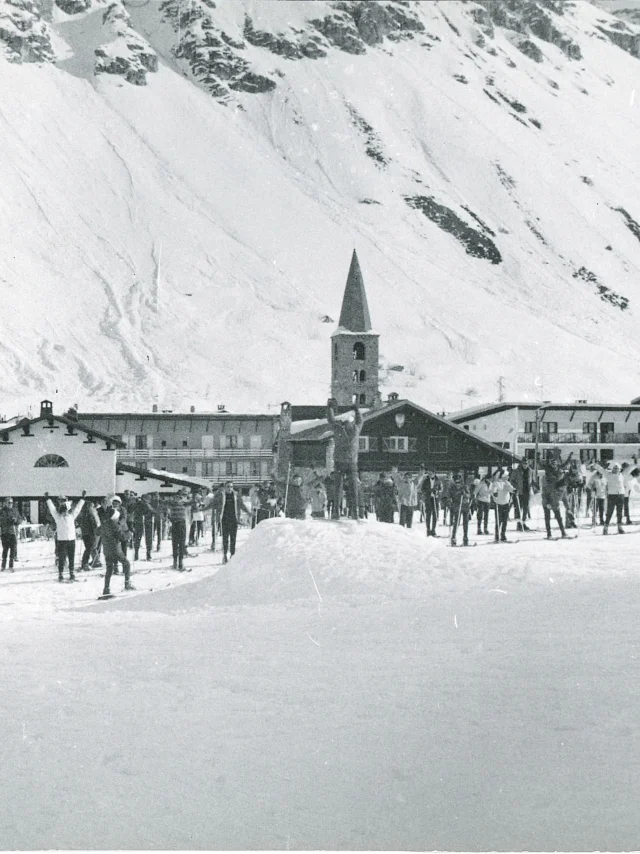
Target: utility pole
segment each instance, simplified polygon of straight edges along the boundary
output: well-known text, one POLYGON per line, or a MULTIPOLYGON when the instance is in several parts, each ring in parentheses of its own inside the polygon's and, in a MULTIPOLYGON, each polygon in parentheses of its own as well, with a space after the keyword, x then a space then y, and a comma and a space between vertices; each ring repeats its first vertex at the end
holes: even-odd
POLYGON ((505 398, 504 390, 504 377, 500 376, 497 381, 498 391, 498 402, 503 403, 505 398))

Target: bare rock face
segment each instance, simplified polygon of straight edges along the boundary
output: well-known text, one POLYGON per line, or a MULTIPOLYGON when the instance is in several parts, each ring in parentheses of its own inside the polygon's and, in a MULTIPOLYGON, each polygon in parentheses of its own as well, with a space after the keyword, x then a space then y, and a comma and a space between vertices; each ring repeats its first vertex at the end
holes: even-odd
POLYGON ((636 58, 640 58, 640 32, 631 30, 632 29, 620 21, 621 26, 615 23, 605 27, 600 25, 596 28, 610 40, 610 41, 636 58))
POLYGON ((156 72, 158 68, 158 58, 154 51, 142 37, 132 28, 129 14, 121 3, 116 2, 109 6, 103 16, 103 25, 110 40, 104 44, 95 49, 95 74, 105 73, 122 76, 128 82, 134 85, 146 85, 148 72, 156 72))
POLYGON ((79 14, 88 10, 91 6, 91 0, 55 0, 56 6, 69 15, 79 14))
MULTIPOLYGON (((515 43, 523 53, 538 62, 542 61, 544 57, 541 50, 529 37, 533 36, 544 42, 555 45, 570 59, 581 59, 582 55, 579 45, 561 31, 557 23, 568 7, 566 0, 504 0, 500 3, 493 0, 476 0, 486 11, 494 25, 522 35, 524 39, 515 43)), ((481 17, 475 8, 469 12, 477 23, 481 23, 481 17)))
POLYGON ((51 62, 55 59, 51 41, 51 31, 49 23, 51 11, 50 5, 44 2, 40 3, 33 0, 6 0, 0 7, 0 49, 9 60, 16 63, 29 62, 51 62))

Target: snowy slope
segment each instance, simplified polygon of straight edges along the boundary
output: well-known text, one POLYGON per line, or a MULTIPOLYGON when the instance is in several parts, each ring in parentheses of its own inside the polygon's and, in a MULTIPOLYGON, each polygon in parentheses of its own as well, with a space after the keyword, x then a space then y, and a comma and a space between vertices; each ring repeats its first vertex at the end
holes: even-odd
POLYGON ((637 393, 637 319, 640 308, 640 209, 638 203, 638 57, 610 40, 620 20, 592 4, 514 0, 491 7, 475 3, 368 3, 366 7, 410 16, 390 34, 373 33, 337 3, 242 0, 114 5, 88 0, 35 4, 32 24, 42 53, 21 43, 22 62, 17 62, 15 19, 21 0, 0 0, 0 147, 3 177, 0 193, 0 299, 3 369, 0 388, 8 414, 42 396, 84 408, 225 403, 232 409, 262 409, 281 400, 322 401, 328 392, 330 317, 337 318, 352 247, 358 250, 375 327, 381 334, 382 392, 396 390, 429 407, 456 409, 467 392, 492 400, 500 374, 511 397, 561 398, 629 399, 637 393), (404 373, 386 373, 390 364, 405 365, 404 373), (508 16, 496 22, 497 6, 508 16))
MULTIPOLYGON (((55 580, 51 542, 20 543, 17 571, 0 575, 3 683, 0 706, 3 727, 0 826, 6 850, 166 850, 637 851, 640 838, 639 688, 637 535, 603 537, 583 527, 578 540, 545 543, 541 532, 516 545, 453 550, 426 539, 422 527, 409 530, 377 523, 329 523, 278 519, 241 534, 239 553, 223 568, 218 553, 198 548, 189 579, 170 570, 170 541, 164 541, 159 563, 137 563, 136 594, 98 604, 99 570, 81 574, 81 583, 60 586, 55 580)), ((532 515, 538 523, 541 509, 536 499, 532 515)))

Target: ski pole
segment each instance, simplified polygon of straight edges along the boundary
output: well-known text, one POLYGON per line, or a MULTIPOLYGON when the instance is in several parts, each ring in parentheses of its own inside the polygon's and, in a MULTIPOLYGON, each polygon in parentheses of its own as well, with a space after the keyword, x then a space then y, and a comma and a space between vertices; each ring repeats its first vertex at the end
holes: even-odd
POLYGON ((460 524, 462 510, 463 498, 463 494, 461 497, 459 509, 457 516, 457 518, 456 525, 454 529, 454 533, 451 538, 451 542, 453 542, 453 537, 456 534, 460 524))
POLYGON ((291 462, 289 462, 288 466, 286 484, 285 490, 284 511, 286 517, 286 512, 288 495, 289 483, 291 467, 291 462))

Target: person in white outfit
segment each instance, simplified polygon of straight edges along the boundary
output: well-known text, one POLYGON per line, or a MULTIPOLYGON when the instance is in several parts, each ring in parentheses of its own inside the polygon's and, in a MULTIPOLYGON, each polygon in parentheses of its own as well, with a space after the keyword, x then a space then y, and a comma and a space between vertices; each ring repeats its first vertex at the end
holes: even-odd
POLYGON ((56 550, 58 565, 58 577, 59 583, 63 581, 65 562, 68 558, 69 572, 69 581, 75 581, 74 564, 75 556, 76 534, 75 526, 77 518, 84 505, 84 497, 87 491, 82 491, 82 497, 72 508, 69 500, 64 496, 60 497, 57 510, 47 493, 45 493, 48 509, 56 525, 56 550))
POLYGON ((506 469, 501 469, 491 487, 491 495, 495 503, 496 509, 495 542, 506 542, 506 531, 509 515, 511 496, 516 491, 514 486, 509 482, 506 469))
POLYGON ((608 534, 608 527, 615 509, 618 533, 625 534, 622 524, 625 491, 624 478, 619 464, 614 462, 609 469, 605 469, 600 466, 596 469, 601 472, 607 484, 607 510, 603 532, 604 536, 608 534))

